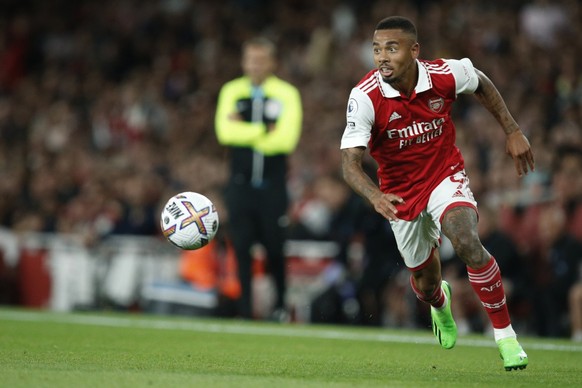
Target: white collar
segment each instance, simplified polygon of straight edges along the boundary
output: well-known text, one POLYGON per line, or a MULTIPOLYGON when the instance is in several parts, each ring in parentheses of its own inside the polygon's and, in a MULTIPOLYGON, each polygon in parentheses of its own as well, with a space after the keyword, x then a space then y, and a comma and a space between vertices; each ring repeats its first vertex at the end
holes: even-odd
MULTIPOLYGON (((418 80, 414 90, 415 90, 416 94, 426 91, 432 88, 432 84, 430 76, 426 67, 417 59, 416 61, 418 70, 418 80)), ((377 73, 378 80, 383 96, 389 98, 393 98, 400 97, 400 92, 384 81, 382 79, 378 71, 377 73)))

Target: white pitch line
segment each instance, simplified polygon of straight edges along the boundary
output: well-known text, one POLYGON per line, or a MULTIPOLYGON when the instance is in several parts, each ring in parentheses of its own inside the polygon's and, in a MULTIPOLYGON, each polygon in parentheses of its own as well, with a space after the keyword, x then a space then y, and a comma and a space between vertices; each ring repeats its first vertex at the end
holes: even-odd
MULTIPOLYGON (((237 325, 232 321, 224 324, 211 322, 170 320, 164 319, 141 319, 134 316, 126 317, 114 317, 60 313, 48 313, 29 311, 12 311, 0 310, 0 320, 42 322, 50 322, 111 327, 127 327, 164 330, 180 330, 202 332, 233 334, 246 334, 270 336, 280 336, 361 341, 427 344, 435 344, 432 336, 352 332, 304 326, 297 326, 283 325, 279 327, 265 325, 260 327, 250 326, 246 323, 237 325)), ((554 351, 582 352, 582 345, 573 344, 569 345, 534 341, 528 339, 526 345, 528 349, 554 351)), ((479 347, 495 347, 494 339, 479 339, 459 338, 457 343, 462 346, 479 347)))

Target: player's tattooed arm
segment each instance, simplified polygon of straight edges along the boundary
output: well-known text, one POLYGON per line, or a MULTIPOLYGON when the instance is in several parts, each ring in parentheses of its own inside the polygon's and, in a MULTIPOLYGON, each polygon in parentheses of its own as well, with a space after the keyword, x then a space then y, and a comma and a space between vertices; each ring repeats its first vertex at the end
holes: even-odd
POLYGON ((342 167, 344 179, 352 188, 356 193, 365 198, 372 204, 376 211, 389 220, 399 220, 396 216, 398 212, 394 204, 404 203, 403 199, 396 195, 388 193, 383 193, 367 174, 363 171, 362 162, 365 149, 362 147, 342 149, 342 167))
POLYGON ((506 153, 510 155, 513 159, 518 176, 522 176, 535 169, 535 163, 533 153, 529 142, 512 116, 499 92, 491 80, 482 72, 477 69, 475 69, 479 79, 479 85, 475 92, 475 96, 486 109, 492 114, 502 127, 506 135, 506 153))
POLYGON ((357 147, 359 148, 348 148, 342 150, 342 164, 343 176, 345 180, 352 188, 358 194, 369 200, 375 195, 379 195, 382 193, 377 186, 363 170, 362 161, 365 149, 357 147))
POLYGON ((484 73, 477 69, 475 69, 479 79, 479 85, 474 94, 479 101, 495 118, 500 124, 507 135, 520 130, 519 126, 509 111, 504 100, 494 84, 484 73))

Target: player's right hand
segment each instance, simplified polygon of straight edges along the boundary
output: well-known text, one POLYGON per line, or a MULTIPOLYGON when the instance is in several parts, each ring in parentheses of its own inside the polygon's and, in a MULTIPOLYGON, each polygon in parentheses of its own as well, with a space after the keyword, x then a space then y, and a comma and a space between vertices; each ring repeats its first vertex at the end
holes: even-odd
POLYGON ((399 219, 397 216, 398 211, 395 205, 405 203, 404 199, 394 194, 388 193, 380 193, 379 194, 370 198, 370 201, 374 207, 377 212, 387 219, 391 221, 398 221, 399 219))

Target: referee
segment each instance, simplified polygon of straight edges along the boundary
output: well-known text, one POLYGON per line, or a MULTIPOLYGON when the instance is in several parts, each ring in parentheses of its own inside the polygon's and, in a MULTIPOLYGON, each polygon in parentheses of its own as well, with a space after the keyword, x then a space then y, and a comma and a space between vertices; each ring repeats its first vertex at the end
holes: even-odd
POLYGON ((265 249, 267 258, 267 267, 274 280, 277 292, 272 319, 279 321, 287 321, 288 315, 285 306, 286 280, 286 268, 283 247, 286 237, 288 198, 286 185, 287 155, 294 151, 300 138, 302 122, 302 109, 301 98, 297 88, 274 75, 276 64, 276 45, 266 38, 258 37, 245 42, 242 48, 242 76, 228 82, 220 89, 215 120, 216 134, 219 143, 229 148, 230 168, 230 178, 226 189, 225 200, 229 215, 230 235, 237 258, 239 279, 241 286, 241 297, 239 301, 239 314, 241 318, 253 319, 252 292, 252 261, 251 248, 254 243, 261 243, 265 249))

